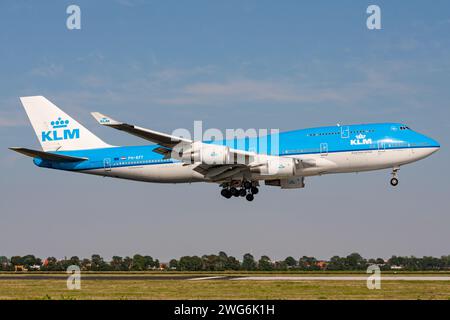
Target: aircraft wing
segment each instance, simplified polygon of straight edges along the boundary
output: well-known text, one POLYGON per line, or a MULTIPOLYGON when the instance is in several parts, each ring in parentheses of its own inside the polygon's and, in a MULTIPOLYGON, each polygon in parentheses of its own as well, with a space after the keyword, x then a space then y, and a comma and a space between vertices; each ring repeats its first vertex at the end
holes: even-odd
MULTIPOLYGON (((121 130, 144 139, 160 145, 152 151, 164 155, 164 158, 170 158, 172 155, 173 148, 182 144, 181 149, 187 154, 198 154, 203 152, 202 149, 207 150, 215 146, 200 141, 194 142, 191 140, 163 133, 148 129, 117 121, 109 117, 98 112, 91 112, 92 116, 96 119, 99 124, 121 130)), ((249 172, 253 169, 267 164, 267 159, 264 160, 264 155, 260 155, 247 151, 228 148, 229 156, 232 160, 228 163, 213 165, 202 163, 197 163, 193 170, 203 174, 209 181, 218 182, 232 178, 249 172)), ((304 167, 315 166, 311 161, 307 160, 295 165, 304 167)), ((188 157, 186 165, 192 164, 192 160, 188 157)), ((216 152, 220 153, 222 146, 218 145, 219 150, 216 152)), ((208 151, 208 153, 216 153, 213 151, 208 151)))
POLYGON ((192 170, 194 170, 202 174, 206 178, 213 182, 220 182, 220 181, 233 178, 233 176, 237 175, 249 170, 249 168, 247 165, 237 164, 232 164, 216 165, 218 166, 211 165, 199 164, 192 170))
POLYGON ((119 130, 126 132, 144 139, 155 143, 165 147, 171 148, 182 142, 188 143, 192 143, 191 140, 163 133, 148 129, 125 123, 117 121, 109 117, 98 112, 91 112, 92 116, 96 119, 99 124, 119 130))

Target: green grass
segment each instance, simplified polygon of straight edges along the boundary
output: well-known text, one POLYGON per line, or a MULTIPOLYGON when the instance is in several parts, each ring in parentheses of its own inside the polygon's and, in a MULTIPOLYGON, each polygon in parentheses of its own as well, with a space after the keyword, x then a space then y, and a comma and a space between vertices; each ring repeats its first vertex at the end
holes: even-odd
POLYGON ((242 281, 216 280, 197 281, 177 280, 117 280, 113 281, 103 280, 89 280, 89 276, 83 275, 81 285, 81 290, 67 290, 65 279, 39 280, 0 280, 0 299, 158 299, 322 299, 420 299, 424 300, 433 299, 450 299, 450 281, 397 281, 381 280, 381 290, 368 290, 365 281, 242 281))

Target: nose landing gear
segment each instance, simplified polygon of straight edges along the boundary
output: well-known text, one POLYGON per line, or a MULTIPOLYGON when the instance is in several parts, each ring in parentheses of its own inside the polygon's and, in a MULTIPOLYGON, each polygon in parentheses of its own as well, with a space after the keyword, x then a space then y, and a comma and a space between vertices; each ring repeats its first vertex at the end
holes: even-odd
POLYGON ((399 182, 397 178, 393 178, 390 180, 390 184, 395 187, 396 186, 397 186, 399 182))
POLYGON ((390 181, 391 186, 395 187, 396 186, 398 185, 399 181, 397 177, 397 174, 400 168, 399 167, 395 167, 394 169, 393 167, 392 174, 391 172, 392 176, 392 177, 390 181))

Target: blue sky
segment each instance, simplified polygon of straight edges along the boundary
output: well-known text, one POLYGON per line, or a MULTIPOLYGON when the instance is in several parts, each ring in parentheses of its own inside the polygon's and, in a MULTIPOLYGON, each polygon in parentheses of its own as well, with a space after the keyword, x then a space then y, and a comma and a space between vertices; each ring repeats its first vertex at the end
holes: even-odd
POLYGON ((163 260, 181 255, 210 253, 223 250, 240 258, 246 252, 273 257, 312 255, 322 258, 357 251, 366 256, 449 254, 448 174, 450 114, 450 3, 446 1, 363 1, 165 1, 117 0, 108 1, 1 1, 0 6, 0 137, 1 154, 0 255, 33 253, 42 256, 132 255, 137 252, 153 255, 163 260), (160 185, 107 179, 39 169, 27 158, 7 150, 7 146, 39 146, 17 97, 25 95, 44 95, 109 143, 126 145, 141 144, 145 141, 96 125, 88 112, 99 111, 125 121, 169 133, 178 128, 192 128, 193 120, 203 120, 205 128, 277 128, 284 130, 341 123, 401 122, 438 140, 443 145, 440 152, 425 160, 402 168, 399 188, 388 187, 389 171, 308 178, 306 189, 285 192, 265 186, 255 202, 227 201, 219 196, 219 188, 214 185, 160 185), (379 4, 382 14, 382 30, 370 31, 366 28, 366 9, 369 4, 379 4), (76 4, 81 7, 82 30, 66 29, 66 6, 76 4))

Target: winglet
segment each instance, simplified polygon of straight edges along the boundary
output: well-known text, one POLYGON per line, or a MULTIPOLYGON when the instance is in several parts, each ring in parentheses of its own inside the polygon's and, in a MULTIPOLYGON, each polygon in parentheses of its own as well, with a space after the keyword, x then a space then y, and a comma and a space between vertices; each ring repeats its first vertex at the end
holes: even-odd
POLYGON ((91 114, 96 120, 99 124, 108 126, 109 125, 118 125, 123 124, 109 117, 98 112, 91 112, 91 114))

